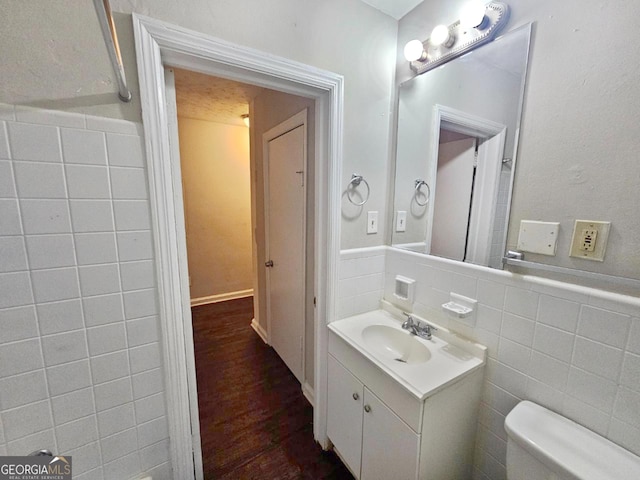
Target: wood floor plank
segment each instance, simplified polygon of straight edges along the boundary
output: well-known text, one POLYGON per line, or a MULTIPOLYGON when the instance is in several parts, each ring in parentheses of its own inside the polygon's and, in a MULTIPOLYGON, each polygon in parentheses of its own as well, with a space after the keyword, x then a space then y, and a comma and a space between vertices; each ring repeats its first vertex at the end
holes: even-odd
POLYGON ((313 439, 313 410, 302 393, 301 386, 273 349, 265 344, 249 325, 253 316, 253 302, 251 297, 192 308, 195 358, 205 479, 340 479, 354 479, 333 452, 324 452, 313 439))

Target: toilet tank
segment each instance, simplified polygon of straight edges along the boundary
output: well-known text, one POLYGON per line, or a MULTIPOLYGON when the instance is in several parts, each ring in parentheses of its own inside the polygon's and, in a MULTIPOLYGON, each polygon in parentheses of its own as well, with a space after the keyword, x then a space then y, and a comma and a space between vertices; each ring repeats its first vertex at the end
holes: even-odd
POLYGON ((640 480, 640 458, 597 434, 557 414, 529 401, 522 401, 506 416, 505 429, 508 435, 507 454, 507 476, 509 480, 546 480, 550 479, 567 480, 640 480))

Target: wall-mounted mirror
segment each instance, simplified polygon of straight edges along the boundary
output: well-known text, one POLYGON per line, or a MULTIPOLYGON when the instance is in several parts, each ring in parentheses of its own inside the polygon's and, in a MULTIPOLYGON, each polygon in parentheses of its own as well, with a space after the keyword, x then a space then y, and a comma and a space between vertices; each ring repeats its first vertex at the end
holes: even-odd
POLYGON ((436 69, 410 79, 399 87, 399 100, 395 189, 392 243, 396 247, 501 269, 505 249, 510 199, 516 162, 517 145, 528 57, 531 28, 530 23, 436 69))

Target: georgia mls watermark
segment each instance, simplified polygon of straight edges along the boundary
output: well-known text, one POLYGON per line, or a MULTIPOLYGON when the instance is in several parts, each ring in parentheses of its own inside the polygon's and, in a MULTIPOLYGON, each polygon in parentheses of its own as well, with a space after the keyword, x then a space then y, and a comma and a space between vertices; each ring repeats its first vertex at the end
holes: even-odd
POLYGON ((58 456, 54 457, 48 456, 0 456, 0 480, 72 480, 72 456, 58 456))

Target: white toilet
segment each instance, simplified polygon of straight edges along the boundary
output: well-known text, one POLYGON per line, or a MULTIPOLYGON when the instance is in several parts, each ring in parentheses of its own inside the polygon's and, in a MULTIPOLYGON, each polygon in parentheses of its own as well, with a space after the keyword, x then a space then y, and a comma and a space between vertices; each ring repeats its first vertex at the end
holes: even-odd
POLYGON ((505 427, 508 435, 506 467, 508 480, 640 480, 640 457, 635 455, 593 432, 563 417, 529 401, 522 401, 506 416, 505 427))

